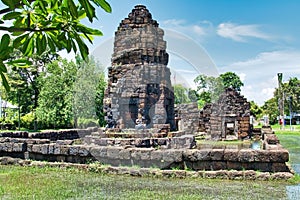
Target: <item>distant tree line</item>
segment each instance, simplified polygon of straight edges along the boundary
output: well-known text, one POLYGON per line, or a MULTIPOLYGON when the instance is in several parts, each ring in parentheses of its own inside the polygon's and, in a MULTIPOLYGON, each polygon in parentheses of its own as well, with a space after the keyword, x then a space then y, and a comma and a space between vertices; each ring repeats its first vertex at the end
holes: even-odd
MULTIPOLYGON (((56 55, 52 55, 51 58, 43 59, 37 57, 36 65, 24 68, 19 68, 8 72, 8 77, 11 82, 11 91, 6 93, 6 99, 16 105, 20 105, 21 127, 29 129, 66 128, 93 126, 98 125, 102 126, 105 124, 102 106, 103 106, 104 90, 106 86, 106 82, 104 78, 104 68, 91 57, 87 62, 76 56, 75 62, 60 58, 56 55)), ((18 123, 17 114, 12 119, 6 118, 13 123, 18 123)))

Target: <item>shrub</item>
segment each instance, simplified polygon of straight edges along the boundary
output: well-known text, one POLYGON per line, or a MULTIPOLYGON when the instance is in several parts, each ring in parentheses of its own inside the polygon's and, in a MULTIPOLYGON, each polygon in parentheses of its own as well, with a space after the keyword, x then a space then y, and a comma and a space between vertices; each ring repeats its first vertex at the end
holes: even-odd
POLYGON ((20 123, 21 127, 31 130, 34 129, 34 115, 31 111, 30 113, 28 113, 21 117, 21 119, 20 123))

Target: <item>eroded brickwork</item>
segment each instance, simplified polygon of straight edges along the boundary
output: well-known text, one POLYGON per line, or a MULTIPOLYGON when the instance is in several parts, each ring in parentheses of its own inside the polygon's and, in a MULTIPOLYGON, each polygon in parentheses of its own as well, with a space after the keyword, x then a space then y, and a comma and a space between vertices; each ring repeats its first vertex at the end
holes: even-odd
POLYGON ((206 105, 200 113, 200 129, 208 133, 212 137, 210 138, 214 140, 231 139, 229 140, 242 139, 248 137, 250 133, 250 103, 241 95, 236 91, 234 89, 228 88, 221 95, 216 103, 206 105))
POLYGON ((174 96, 170 78, 170 70, 167 66, 168 62, 168 54, 166 51, 166 43, 163 39, 164 31, 158 27, 157 21, 153 20, 151 15, 145 6, 137 5, 128 16, 128 17, 121 21, 117 31, 115 33, 114 52, 112 56, 112 65, 108 70, 108 87, 105 93, 104 107, 106 115, 106 120, 109 128, 117 127, 122 129, 138 127, 147 128, 155 128, 174 129, 174 96))

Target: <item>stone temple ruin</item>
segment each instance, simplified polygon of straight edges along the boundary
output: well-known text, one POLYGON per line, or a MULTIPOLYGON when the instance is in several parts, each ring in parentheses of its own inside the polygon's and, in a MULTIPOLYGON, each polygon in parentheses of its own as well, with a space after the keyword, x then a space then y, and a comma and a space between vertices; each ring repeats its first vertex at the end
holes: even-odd
POLYGON ((105 106, 106 120, 109 128, 135 128, 138 124, 142 127, 174 130, 174 96, 170 78, 170 70, 167 66, 168 62, 168 54, 166 51, 166 43, 163 39, 164 31, 158 27, 157 21, 153 20, 151 15, 144 5, 138 5, 129 13, 128 18, 123 19, 115 33, 114 52, 112 58, 112 65, 108 70, 108 87, 105 93, 105 106))
POLYGON ((211 104, 207 104, 200 113, 199 119, 200 123, 199 125, 200 130, 205 132, 209 135, 211 139, 216 140, 230 140, 243 139, 251 135, 250 116, 250 104, 247 99, 242 96, 236 91, 234 89, 228 88, 221 94, 217 102, 211 104))
MULTIPOLYGON (((32 133, 24 132, 0 132, 0 164, 3 156, 8 156, 16 158, 48 161, 52 162, 83 163, 94 161, 113 166, 139 166, 145 168, 158 168, 163 170, 177 168, 208 172, 199 172, 199 177, 204 177, 243 178, 268 180, 272 173, 276 179, 278 172, 280 177, 291 177, 291 170, 286 164, 289 159, 289 153, 280 144, 275 134, 270 128, 266 127, 258 131, 261 138, 261 145, 260 149, 244 148, 237 146, 208 146, 204 148, 197 146, 195 137, 196 133, 203 132, 212 140, 227 140, 248 138, 253 134, 250 122, 250 105, 244 97, 234 90, 229 88, 222 94, 217 102, 205 106, 203 110, 199 111, 196 103, 174 106, 174 96, 170 78, 170 71, 168 67, 168 55, 166 51, 166 43, 163 39, 164 34, 145 6, 137 5, 120 24, 116 33, 112 65, 108 70, 108 86, 105 92, 104 109, 108 126, 104 128, 93 127, 86 129, 78 129, 32 133), (263 171, 261 175, 254 170, 263 171)), ((188 174, 184 169, 180 174, 188 174)), ((117 169, 109 167, 114 173, 117 169)), ((119 174, 125 174, 121 170, 119 174)))

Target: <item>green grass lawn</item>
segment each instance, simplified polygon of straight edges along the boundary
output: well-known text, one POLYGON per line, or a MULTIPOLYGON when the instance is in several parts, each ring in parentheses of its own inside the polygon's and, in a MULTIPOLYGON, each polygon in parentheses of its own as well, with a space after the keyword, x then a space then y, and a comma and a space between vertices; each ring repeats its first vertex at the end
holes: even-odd
POLYGON ((90 172, 74 169, 45 168, 31 167, 5 166, 0 166, 0 199, 140 199, 234 199, 282 199, 286 198, 286 186, 292 184, 287 181, 243 181, 200 179, 186 178, 188 179, 169 178, 165 179, 159 178, 152 178, 110 175, 90 172))

